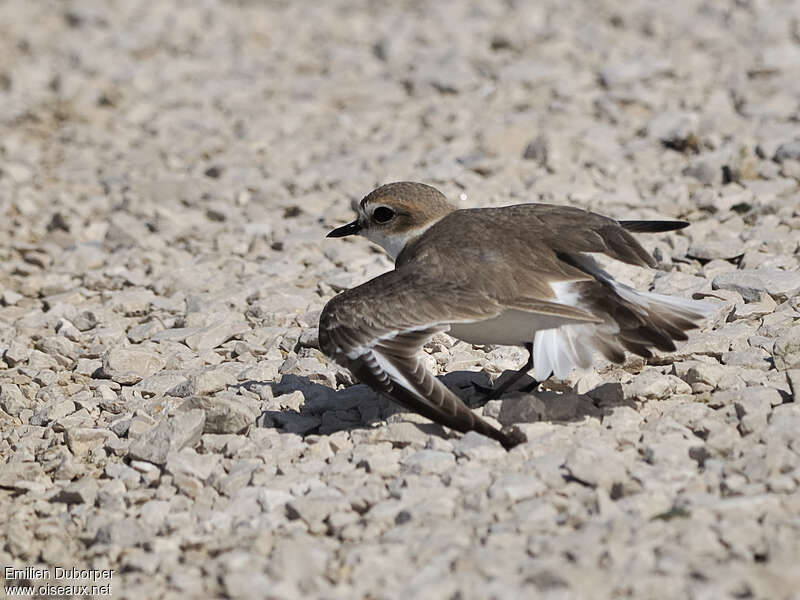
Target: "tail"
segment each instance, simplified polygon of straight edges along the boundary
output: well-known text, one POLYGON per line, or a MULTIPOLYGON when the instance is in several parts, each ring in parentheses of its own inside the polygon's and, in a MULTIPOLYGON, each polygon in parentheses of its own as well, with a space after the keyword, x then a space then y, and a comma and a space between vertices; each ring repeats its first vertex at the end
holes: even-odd
POLYGON ((686 341, 688 337, 686 332, 699 327, 698 323, 715 312, 715 307, 711 303, 647 292, 641 292, 615 281, 611 284, 616 296, 607 302, 611 309, 608 313, 620 330, 615 337, 618 344, 630 352, 646 358, 652 357, 651 347, 666 352, 676 351, 675 341, 686 341))
POLYGON ((680 221, 653 221, 632 220, 628 221, 619 221, 619 224, 625 229, 634 233, 655 233, 672 231, 682 229, 690 225, 690 222, 680 221))
POLYGON ((577 295, 576 303, 604 320, 602 324, 577 324, 537 332, 534 341, 534 377, 541 382, 552 374, 561 379, 566 378, 574 367, 589 368, 592 352, 597 350, 612 362, 621 363, 625 361, 625 350, 648 359, 653 357, 652 348, 666 352, 676 351, 675 342, 688 340, 686 332, 699 327, 700 322, 714 313, 716 307, 710 303, 636 290, 615 280, 592 258, 586 255, 570 255, 571 263, 595 277, 594 281, 573 283, 577 295))

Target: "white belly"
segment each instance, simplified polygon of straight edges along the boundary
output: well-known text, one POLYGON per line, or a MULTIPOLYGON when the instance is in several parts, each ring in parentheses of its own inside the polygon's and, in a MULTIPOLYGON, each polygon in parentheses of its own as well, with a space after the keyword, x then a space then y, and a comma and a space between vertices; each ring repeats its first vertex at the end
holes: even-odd
POLYGON ((472 344, 521 345, 533 343, 536 332, 542 330, 555 328, 575 321, 551 315, 546 315, 510 309, 493 318, 473 323, 452 323, 448 333, 452 336, 472 344))

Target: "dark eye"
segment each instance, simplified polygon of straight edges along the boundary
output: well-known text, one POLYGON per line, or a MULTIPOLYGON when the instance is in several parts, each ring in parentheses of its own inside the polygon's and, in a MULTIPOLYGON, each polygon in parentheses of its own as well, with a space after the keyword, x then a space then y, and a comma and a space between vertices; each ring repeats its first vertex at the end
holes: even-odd
POLYGON ((372 215, 374 220, 379 223, 385 223, 392 219, 395 214, 393 210, 387 207, 383 206, 379 206, 373 211, 372 215))

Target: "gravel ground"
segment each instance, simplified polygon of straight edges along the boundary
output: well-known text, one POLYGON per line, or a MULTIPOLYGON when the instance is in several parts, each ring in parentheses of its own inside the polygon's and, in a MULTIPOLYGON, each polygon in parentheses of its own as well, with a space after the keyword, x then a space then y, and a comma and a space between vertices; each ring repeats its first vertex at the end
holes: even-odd
MULTIPOLYGON (((0 566, 112 569, 115 598, 267 597, 272 598, 798 598, 800 547, 800 407, 794 396, 800 386, 800 3, 793 1, 444 2, 66 1, 6 0, 0 11, 0 566), (350 204, 380 183, 409 179, 434 184, 466 207, 542 200, 593 209, 618 218, 682 218, 693 222, 685 231, 642 238, 661 263, 658 272, 612 264, 613 273, 641 288, 716 301, 718 313, 676 353, 617 367, 606 364, 534 395, 517 393, 481 406, 469 382, 486 383, 525 361, 520 349, 475 347, 439 335, 428 348, 430 366, 489 418, 524 429, 530 441, 508 452, 478 434, 455 435, 390 405, 327 360, 318 350, 316 325, 321 308, 334 294, 391 268, 391 262, 363 239, 324 240, 326 231, 353 218, 350 204)), ((6 573, 6 584, 58 582, 6 573)))

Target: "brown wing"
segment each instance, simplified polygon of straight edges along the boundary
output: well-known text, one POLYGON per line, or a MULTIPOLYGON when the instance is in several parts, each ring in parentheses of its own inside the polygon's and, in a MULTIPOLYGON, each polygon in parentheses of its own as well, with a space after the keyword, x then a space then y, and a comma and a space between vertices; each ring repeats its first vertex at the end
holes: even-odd
POLYGON ((424 236, 409 245, 398 257, 397 264, 424 263, 429 271, 437 271, 442 275, 480 270, 481 277, 469 283, 480 287, 485 294, 495 296, 501 303, 510 304, 516 301, 551 299, 555 296, 549 282, 591 280, 590 276, 562 258, 562 254, 601 253, 620 261, 639 266, 655 266, 655 261, 626 228, 636 231, 647 230, 638 222, 625 222, 626 227, 611 218, 572 207, 543 204, 524 204, 497 208, 455 210, 429 229, 424 236), (458 240, 453 240, 453 231, 458 232, 458 240))
MULTIPOLYGON (((507 447, 521 441, 493 427, 472 413, 461 400, 424 367, 419 355, 422 346, 437 332, 448 331, 450 323, 479 321, 497 316, 508 307, 471 288, 463 288, 447 278, 428 278, 415 269, 401 267, 333 298, 325 307, 320 318, 320 346, 324 353, 352 371, 357 378, 379 391, 384 392, 403 405, 439 423, 460 431, 476 430, 499 441, 507 447)), ((545 301, 531 302, 521 310, 559 315, 575 322, 595 321, 594 317, 579 309, 545 301)))
MULTIPOLYGON (((626 228, 617 221, 608 217, 577 208, 545 204, 528 204, 510 207, 512 216, 522 227, 529 226, 534 235, 557 253, 576 253, 581 252, 605 254, 610 257, 633 265, 654 267, 656 263, 652 257, 626 228)), ((636 230, 631 221, 631 229, 636 230)), ((643 222, 635 222, 638 226, 643 222)))
POLYGON ((642 266, 655 266, 655 261, 627 229, 642 231, 641 224, 646 222, 624 222, 630 226, 626 227, 619 222, 606 216, 572 207, 547 204, 523 204, 499 209, 489 209, 503 215, 504 227, 512 226, 528 235, 531 239, 550 248, 556 253, 575 253, 582 252, 606 254, 610 257, 630 264, 642 266))

